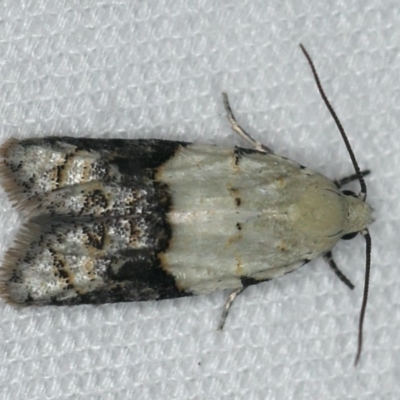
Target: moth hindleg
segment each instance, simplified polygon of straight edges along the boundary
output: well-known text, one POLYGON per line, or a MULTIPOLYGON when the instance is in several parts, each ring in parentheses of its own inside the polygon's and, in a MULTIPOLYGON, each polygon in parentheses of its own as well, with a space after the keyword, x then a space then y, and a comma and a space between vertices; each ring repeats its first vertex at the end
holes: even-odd
POLYGON ((230 309, 233 303, 239 294, 243 292, 246 287, 247 286, 244 286, 239 288, 232 291, 228 297, 223 309, 219 325, 218 326, 218 330, 222 330, 224 325, 230 309))
POLYGON ((347 286, 352 290, 353 290, 355 286, 354 285, 340 270, 337 266, 333 258, 331 250, 325 254, 323 256, 324 259, 328 264, 339 279, 347 286))

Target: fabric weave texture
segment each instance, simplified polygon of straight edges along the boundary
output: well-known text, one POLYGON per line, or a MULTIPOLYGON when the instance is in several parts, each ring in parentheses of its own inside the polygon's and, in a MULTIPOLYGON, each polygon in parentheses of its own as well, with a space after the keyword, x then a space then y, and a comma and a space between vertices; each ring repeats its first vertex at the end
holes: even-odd
MULTIPOLYGON (((370 294, 366 318, 364 349, 359 367, 353 368, 364 275, 365 246, 361 237, 339 244, 333 251, 337 264, 357 286, 350 292, 320 259, 283 278, 249 288, 236 301, 222 333, 216 330, 226 293, 160 302, 113 304, 98 306, 28 308, 17 310, 1 302, 0 347, 0 390, 2 399, 100 399, 396 399, 400 397, 399 368, 400 289, 398 232, 400 213, 400 143, 398 130, 400 123, 400 10, 397 1, 357 0, 330 2, 244 0, 239 2, 164 0, 160 1, 108 0, 38 0, 3 0, 0 12, 0 139, 60 135, 119 138, 159 138, 231 146, 243 144, 230 129, 222 104, 221 91, 228 92, 233 110, 241 124, 257 139, 281 154, 335 179, 353 173, 351 162, 336 128, 317 91, 309 67, 297 44, 302 41, 315 62, 325 89, 346 130, 361 168, 371 168, 372 174, 367 179, 368 201, 375 210, 375 221, 370 230, 373 243, 370 294)), ((23 220, 0 190, 0 256, 1 260, 23 220)), ((349 186, 358 192, 358 184, 349 186)))

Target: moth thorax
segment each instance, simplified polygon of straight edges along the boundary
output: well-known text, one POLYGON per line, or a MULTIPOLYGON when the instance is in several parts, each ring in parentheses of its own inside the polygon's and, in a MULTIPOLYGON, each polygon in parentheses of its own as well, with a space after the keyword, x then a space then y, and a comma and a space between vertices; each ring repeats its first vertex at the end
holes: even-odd
POLYGON ((313 187, 315 188, 309 188, 303 193, 299 199, 291 208, 289 212, 289 218, 295 223, 298 228, 311 237, 334 237, 339 238, 347 226, 347 203, 345 198, 340 193, 328 188, 313 187))

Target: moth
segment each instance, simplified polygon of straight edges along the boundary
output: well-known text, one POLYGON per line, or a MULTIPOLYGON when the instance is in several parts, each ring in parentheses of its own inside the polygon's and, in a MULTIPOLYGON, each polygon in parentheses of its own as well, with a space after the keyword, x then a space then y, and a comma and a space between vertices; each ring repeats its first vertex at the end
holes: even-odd
POLYGON ((346 286, 352 287, 351 283, 336 266, 331 251, 339 239, 348 239, 360 232, 366 239, 366 281, 361 313, 356 363, 361 355, 363 321, 367 298, 370 263, 371 241, 367 228, 372 221, 372 209, 366 202, 366 187, 363 177, 370 171, 360 171, 346 135, 322 88, 315 68, 306 50, 301 46, 311 68, 319 90, 340 131, 355 169, 355 174, 335 182, 295 162, 275 154, 273 150, 255 140, 239 126, 232 112, 227 95, 223 94, 224 104, 232 129, 253 148, 228 148, 166 140, 138 140, 59 137, 5 141, 0 150, 2 160, 0 174, 3 186, 14 206, 24 214, 26 221, 4 258, 0 280, 0 294, 6 302, 19 306, 70 305, 168 299, 229 289, 231 293, 224 307, 220 325, 221 329, 236 297, 249 286, 287 274, 322 255, 346 286), (359 179, 361 189, 358 195, 340 188, 354 179, 359 179))

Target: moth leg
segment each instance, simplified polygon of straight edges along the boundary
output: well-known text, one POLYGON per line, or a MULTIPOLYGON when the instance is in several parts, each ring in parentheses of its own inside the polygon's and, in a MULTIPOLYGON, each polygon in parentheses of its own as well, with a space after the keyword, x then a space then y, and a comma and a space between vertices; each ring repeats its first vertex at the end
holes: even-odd
MULTIPOLYGON (((358 176, 357 174, 353 174, 351 175, 338 180, 335 180, 334 182, 337 187, 340 188, 345 185, 353 181, 358 180, 358 176)), ((366 170, 361 171, 361 174, 363 177, 368 175, 372 172, 368 169, 366 170)))
POLYGON ((224 325, 230 309, 234 301, 240 293, 242 293, 247 286, 244 286, 239 288, 232 291, 228 297, 223 309, 219 325, 218 326, 218 330, 222 330, 224 325))
POLYGON ((342 282, 352 290, 356 287, 352 283, 340 270, 333 259, 331 250, 324 255, 323 256, 324 259, 329 265, 333 271, 342 282))
POLYGON ((228 97, 226 93, 222 93, 224 106, 227 113, 228 119, 231 125, 232 130, 236 133, 242 138, 253 146, 257 150, 264 153, 269 154, 274 154, 273 150, 262 144, 254 139, 237 123, 236 119, 233 114, 232 110, 229 103, 228 97))

